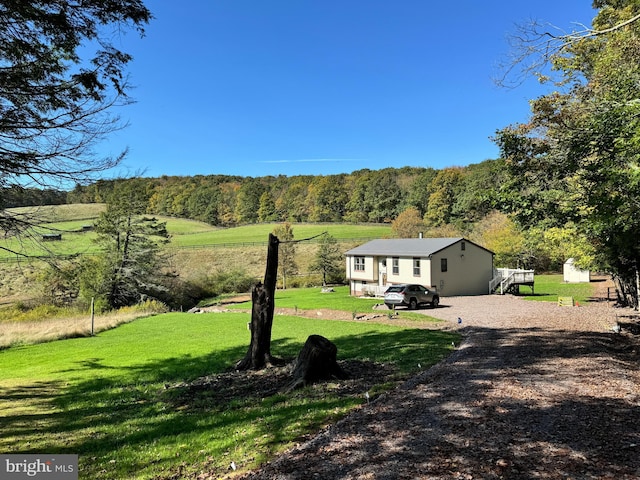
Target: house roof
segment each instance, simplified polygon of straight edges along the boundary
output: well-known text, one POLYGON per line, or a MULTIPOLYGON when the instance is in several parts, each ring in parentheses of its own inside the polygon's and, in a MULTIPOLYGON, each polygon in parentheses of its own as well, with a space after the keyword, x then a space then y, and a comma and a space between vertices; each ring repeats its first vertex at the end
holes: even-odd
MULTIPOLYGON (((474 243, 461 237, 455 238, 421 238, 399 239, 379 239, 368 242, 345 253, 346 256, 353 256, 357 255, 368 256, 416 256, 425 257, 436 253, 454 244, 463 240, 469 243, 474 243)), ((490 253, 493 253, 481 246, 474 244, 490 253)))

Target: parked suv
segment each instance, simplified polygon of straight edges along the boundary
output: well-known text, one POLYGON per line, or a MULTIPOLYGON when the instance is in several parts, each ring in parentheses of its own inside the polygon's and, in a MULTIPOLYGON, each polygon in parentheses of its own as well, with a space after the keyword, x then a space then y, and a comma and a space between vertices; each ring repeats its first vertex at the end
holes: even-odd
POLYGON ((391 309, 397 306, 406 306, 410 309, 415 309, 424 304, 429 304, 434 308, 438 306, 439 302, 439 296, 435 290, 428 289, 421 285, 414 284, 391 285, 385 292, 384 298, 384 302, 387 307, 391 309))

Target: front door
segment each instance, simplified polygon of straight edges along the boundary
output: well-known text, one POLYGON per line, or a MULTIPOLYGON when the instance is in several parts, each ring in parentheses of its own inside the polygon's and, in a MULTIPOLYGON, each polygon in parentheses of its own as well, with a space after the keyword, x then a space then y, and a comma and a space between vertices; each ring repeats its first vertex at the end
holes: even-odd
POLYGON ((379 281, 378 285, 381 286, 385 286, 387 281, 387 265, 386 258, 384 259, 380 259, 379 264, 378 273, 379 271, 379 281))

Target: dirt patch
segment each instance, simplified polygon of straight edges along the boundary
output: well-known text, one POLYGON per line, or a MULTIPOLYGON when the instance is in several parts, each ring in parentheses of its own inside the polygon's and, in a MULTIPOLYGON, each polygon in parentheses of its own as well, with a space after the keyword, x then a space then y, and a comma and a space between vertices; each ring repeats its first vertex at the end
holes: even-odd
MULTIPOLYGON (((179 410, 204 408, 210 411, 227 408, 231 402, 242 400, 250 403, 284 392, 292 380, 293 359, 288 359, 287 364, 281 367, 272 367, 259 371, 232 371, 200 378, 192 382, 165 385, 165 398, 179 410)), ((391 365, 378 362, 354 360, 344 360, 337 362, 347 376, 346 380, 320 382, 305 391, 305 397, 310 399, 323 398, 328 394, 339 397, 362 395, 372 386, 399 379, 399 373, 391 365)))

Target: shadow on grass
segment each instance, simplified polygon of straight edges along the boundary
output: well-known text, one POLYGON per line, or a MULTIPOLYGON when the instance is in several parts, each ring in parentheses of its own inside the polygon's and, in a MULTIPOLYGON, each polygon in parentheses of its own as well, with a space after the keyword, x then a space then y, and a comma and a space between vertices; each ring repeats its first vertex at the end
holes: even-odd
POLYGON ((524 292, 520 291, 520 292, 512 294, 514 296, 518 297, 535 298, 544 297, 557 296, 557 294, 545 293, 532 293, 524 292))
MULTIPOLYGON (((176 402, 174 384, 228 371, 247 350, 244 346, 197 356, 187 355, 118 368, 125 373, 116 377, 100 373, 110 369, 104 358, 91 358, 78 363, 72 371, 92 371, 92 378, 67 385, 56 383, 10 388, 2 392, 5 399, 15 404, 26 400, 30 407, 7 417, 0 417, 1 436, 20 440, 4 449, 22 453, 72 453, 81 455, 81 478, 111 479, 146 478, 180 478, 199 471, 209 471, 224 475, 231 459, 241 466, 263 461, 284 442, 290 442, 308 435, 363 402, 364 389, 355 396, 339 396, 332 389, 314 391, 312 387, 288 395, 278 394, 265 398, 260 390, 240 389, 241 395, 232 396, 220 389, 207 389, 185 403, 176 402)), ((395 382, 407 377, 419 363, 427 367, 449 354, 451 342, 460 338, 456 334, 418 329, 388 333, 372 332, 330 339, 338 346, 338 360, 355 360, 394 364, 391 380, 395 382)), ((272 340, 272 353, 292 359, 303 345, 288 339, 272 340)))

